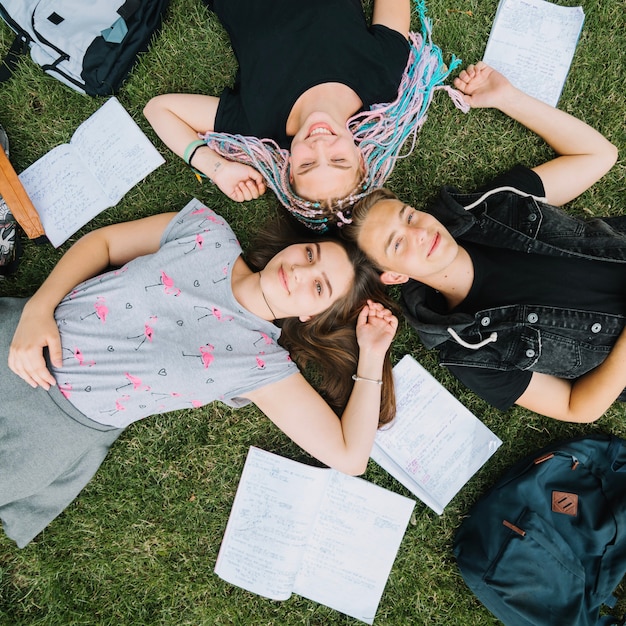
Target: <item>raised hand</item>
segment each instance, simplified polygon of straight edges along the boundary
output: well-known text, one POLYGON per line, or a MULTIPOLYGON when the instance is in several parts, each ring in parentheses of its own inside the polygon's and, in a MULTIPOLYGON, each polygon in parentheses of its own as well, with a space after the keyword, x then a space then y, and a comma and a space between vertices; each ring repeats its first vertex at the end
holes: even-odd
POLYGON ((454 81, 454 86, 464 94, 464 100, 473 108, 500 108, 503 102, 515 89, 506 77, 481 61, 474 65, 470 65, 462 71, 454 81))
POLYGON ((368 304, 362 308, 357 320, 356 330, 357 340, 361 351, 365 351, 385 355, 395 335, 398 325, 398 320, 389 309, 385 308, 382 304, 368 300, 368 304))
POLYGON ((257 198, 265 193, 266 187, 263 176, 255 169, 250 166, 232 161, 221 160, 218 167, 215 168, 211 174, 211 179, 219 188, 222 192, 233 200, 239 202, 248 201, 257 198))

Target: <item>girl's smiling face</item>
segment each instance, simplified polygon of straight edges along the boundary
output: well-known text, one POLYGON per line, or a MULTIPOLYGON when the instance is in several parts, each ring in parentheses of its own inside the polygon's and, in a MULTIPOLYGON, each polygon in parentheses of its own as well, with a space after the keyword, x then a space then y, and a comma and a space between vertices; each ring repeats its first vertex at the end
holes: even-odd
POLYGON ((299 317, 301 321, 306 321, 313 316, 323 312, 338 300, 348 293, 354 278, 354 270, 345 250, 340 244, 328 241, 291 245, 274 256, 261 272, 260 283, 265 297, 277 319, 289 317, 299 317))
POLYGON ((343 198, 352 193, 362 177, 362 157, 350 131, 321 112, 310 116, 292 140, 290 163, 290 179, 294 189, 300 196, 312 200, 324 201, 336 198, 343 198))

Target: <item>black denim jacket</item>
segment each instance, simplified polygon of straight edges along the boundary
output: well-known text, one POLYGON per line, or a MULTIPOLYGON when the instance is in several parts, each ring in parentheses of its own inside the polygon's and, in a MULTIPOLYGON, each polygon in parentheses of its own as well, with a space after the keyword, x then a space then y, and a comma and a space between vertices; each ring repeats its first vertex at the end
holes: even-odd
MULTIPOLYGON (((607 356, 626 322, 625 316, 544 306, 512 305, 478 311, 475 315, 464 313, 439 314, 426 306, 426 286, 415 281, 410 281, 403 286, 402 294, 407 320, 416 330, 427 348, 438 348, 440 361, 443 365, 459 365, 501 370, 521 369, 545 373, 564 378, 576 378, 600 364, 607 356)), ((468 242, 493 245, 495 240, 501 248, 557 256, 607 260, 626 265, 626 217, 583 220, 568 215, 564 212, 522 192, 506 187, 482 194, 459 195, 451 187, 442 188, 439 199, 428 209, 451 233, 459 243, 468 242)))

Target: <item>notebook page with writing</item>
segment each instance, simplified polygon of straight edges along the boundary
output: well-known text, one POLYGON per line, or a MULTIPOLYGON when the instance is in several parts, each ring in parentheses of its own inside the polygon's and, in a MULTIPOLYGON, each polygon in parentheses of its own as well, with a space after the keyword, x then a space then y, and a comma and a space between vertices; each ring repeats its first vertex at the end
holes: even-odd
POLYGON ((501 0, 499 4, 484 55, 483 61, 506 76, 516 87, 528 94, 553 106, 557 105, 571 64, 584 21, 583 7, 569 7, 557 5, 543 0, 501 0))
POLYGON ((19 178, 39 215, 47 237, 54 246, 58 247, 80 228, 105 209, 117 204, 130 189, 163 163, 163 158, 116 98, 111 98, 78 127, 69 143, 56 146, 21 173, 19 178))
POLYGON ((462 487, 501 445, 502 441, 408 354, 393 369, 396 393, 397 411, 394 422, 378 431, 370 457, 439 514, 462 487))

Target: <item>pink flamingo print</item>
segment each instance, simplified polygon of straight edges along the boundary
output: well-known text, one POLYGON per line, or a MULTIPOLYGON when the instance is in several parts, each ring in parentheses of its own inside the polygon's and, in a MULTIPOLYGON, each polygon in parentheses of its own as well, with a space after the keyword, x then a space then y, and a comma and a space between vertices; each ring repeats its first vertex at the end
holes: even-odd
POLYGON ((151 392, 151 396, 156 396, 161 398, 168 397, 176 398, 181 397, 181 393, 177 392, 167 392, 169 393, 161 392, 151 392))
POLYGON ((183 352, 182 353, 183 356, 201 358, 203 365, 204 369, 208 369, 214 360, 214 356, 211 352, 214 350, 214 346, 210 344, 206 344, 199 347, 200 354, 187 354, 183 352))
POLYGON ((81 350, 77 347, 72 350, 69 348, 62 348, 70 352, 70 356, 63 359, 64 360, 68 359, 73 358, 77 360, 80 366, 86 366, 90 367, 96 364, 94 360, 89 361, 85 361, 84 356, 81 350))
POLYGON ((221 271, 222 275, 222 278, 216 279, 218 280, 212 279, 212 283, 216 284, 225 280, 228 278, 229 264, 225 266, 224 266, 221 271))
POLYGON ((109 311, 109 310, 105 303, 104 297, 98 296, 94 305, 95 311, 81 318, 83 320, 92 315, 96 315, 104 324, 109 311))
POLYGON ((164 286, 164 292, 168 295, 180 296, 181 290, 175 287, 174 280, 163 271, 161 271, 161 279, 159 283, 145 286, 146 292, 150 287, 164 286))
POLYGON ((265 346, 266 345, 271 345, 273 344, 273 340, 270 336, 265 333, 261 331, 255 331, 257 332, 262 336, 254 342, 253 342, 255 346, 259 341, 263 340, 265 346))
POLYGON ((185 251, 184 254, 187 254, 192 252, 197 249, 202 250, 204 245, 204 238, 201 232, 195 235, 195 242, 193 246, 190 250, 185 251))
POLYGON ((200 225, 205 221, 209 221, 215 224, 220 225, 224 224, 223 220, 219 220, 214 212, 210 209, 206 207, 202 207, 201 209, 198 209, 191 212, 191 215, 204 215, 204 218, 200 225))
POLYGON ((265 354, 264 352, 260 352, 256 357, 255 356, 257 365, 254 369, 264 370, 266 368, 266 364, 264 360, 260 357, 265 354))
POLYGON ((58 385, 59 390, 62 395, 67 399, 69 399, 73 388, 71 384, 69 383, 63 383, 58 385))
POLYGON ((201 309, 205 310, 209 312, 196 319, 198 321, 212 315, 214 317, 219 321, 223 322, 227 321, 231 321, 234 319, 233 316, 228 315, 224 316, 219 308, 214 306, 206 307, 195 305, 193 309, 201 309))
MULTIPOLYGON (((127 339, 135 339, 142 338, 139 344, 135 349, 136 352, 144 344, 146 340, 151 343, 153 339, 154 335, 154 329, 147 321, 144 325, 144 330, 142 334, 135 336, 127 337, 127 339)), ((149 321, 155 322, 158 318, 155 316, 150 316, 149 321)))
POLYGON ((129 382, 116 388, 116 392, 125 387, 132 385, 134 391, 140 390, 147 391, 151 390, 150 386, 144 386, 141 379, 127 372, 124 375, 129 382))
POLYGON ((125 394, 120 398, 115 400, 115 409, 100 411, 100 413, 107 413, 110 415, 114 415, 119 412, 125 411, 126 407, 121 403, 130 399, 130 396, 125 394))

